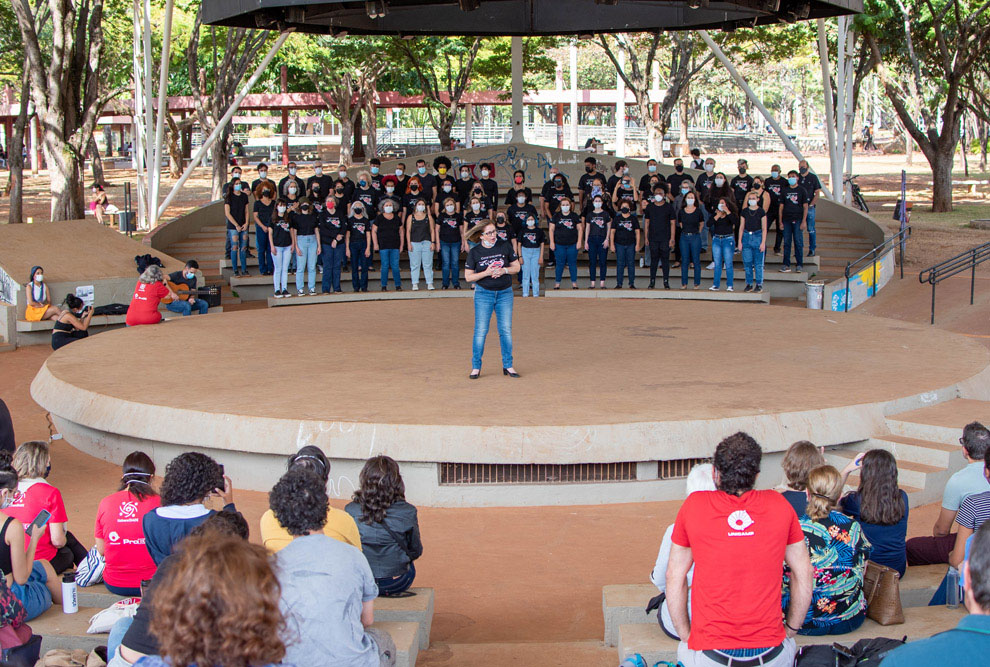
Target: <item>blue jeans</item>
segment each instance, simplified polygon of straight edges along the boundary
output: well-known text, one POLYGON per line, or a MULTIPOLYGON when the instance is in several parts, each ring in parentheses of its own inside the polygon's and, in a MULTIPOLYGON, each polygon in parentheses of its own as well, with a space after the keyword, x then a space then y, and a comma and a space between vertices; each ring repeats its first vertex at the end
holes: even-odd
POLYGON ((406 573, 396 577, 376 578, 375 581, 378 587, 380 596, 386 596, 393 595, 404 592, 410 588, 415 578, 416 573, 414 565, 410 563, 409 568, 406 573))
POLYGON ((733 280, 734 276, 733 265, 733 254, 735 246, 734 238, 731 234, 726 236, 715 236, 712 240, 713 259, 715 264, 713 285, 717 288, 721 286, 722 269, 724 263, 726 275, 726 282, 728 287, 733 287, 733 280))
POLYGON ((617 286, 623 286, 623 274, 625 270, 628 274, 629 285, 634 287, 635 269, 635 244, 616 244, 615 248, 617 267, 617 286))
POLYGON ((259 271, 263 274, 271 274, 274 270, 274 266, 267 232, 263 232, 259 226, 255 225, 256 245, 258 255, 259 271))
POLYGON ((701 250, 701 234, 682 233, 680 241, 682 277, 681 280, 682 285, 688 285, 688 268, 690 263, 694 262, 694 285, 700 285, 701 279, 700 254, 701 250))
POLYGON ((344 260, 346 256, 346 245, 341 240, 335 248, 328 244, 322 245, 323 270, 321 284, 322 293, 327 293, 331 291, 337 292, 341 292, 341 272, 344 260))
POLYGON ((23 585, 15 583, 11 585, 11 591, 22 603, 26 612, 26 620, 29 621, 39 616, 49 609, 52 605, 51 595, 46 585, 47 581, 47 575, 40 561, 35 561, 27 582, 23 585))
POLYGON ((284 247, 275 247, 273 254, 273 263, 274 267, 273 282, 275 291, 285 291, 287 287, 287 277, 289 269, 290 259, 294 254, 289 246, 284 247))
POLYGON ((500 342, 503 368, 513 367, 511 330, 513 305, 513 292, 511 287, 501 290, 489 290, 477 285, 474 291, 475 322, 472 352, 472 369, 481 369, 483 352, 493 312, 495 313, 500 342))
POLYGON ((765 251, 761 252, 760 247, 762 240, 762 231, 756 232, 744 232, 742 242, 742 255, 744 266, 746 285, 753 285, 755 276, 755 285, 762 285, 763 281, 765 251))
POLYGON ((302 292, 304 285, 304 275, 310 292, 315 289, 316 260, 317 256, 317 239, 315 235, 297 236, 297 262, 296 285, 297 290, 302 292))
POLYGON ((352 286, 355 292, 361 289, 366 289, 368 284, 368 269, 370 262, 370 257, 364 256, 367 249, 367 242, 363 240, 356 242, 351 242, 350 244, 352 279, 352 286))
POLYGON ((796 265, 799 271, 803 268, 803 233, 800 227, 801 223, 800 219, 795 221, 784 221, 781 223, 783 230, 783 267, 790 267, 790 255, 792 240, 794 245, 796 265))
POLYGON ((194 307, 199 314, 206 314, 209 307, 206 301, 197 298, 194 304, 191 304, 187 301, 175 300, 166 305, 166 309, 184 316, 188 316, 192 314, 194 307))
POLYGON ((399 271, 399 249, 395 249, 380 249, 379 252, 381 267, 381 288, 387 288, 388 274, 390 268, 396 289, 401 286, 401 281, 399 271))
POLYGON ((608 248, 606 244, 604 248, 602 243, 607 241, 606 237, 602 236, 593 236, 588 239, 588 245, 590 276, 592 282, 596 281, 596 274, 600 276, 597 280, 604 282, 606 277, 608 248))
POLYGON ((120 618, 116 621, 110 630, 107 641, 107 656, 113 656, 116 651, 121 645, 127 631, 133 622, 133 616, 120 618))
POLYGON ((461 245, 459 242, 441 242, 442 276, 442 285, 446 287, 451 284, 456 287, 459 287, 459 256, 461 245))
POLYGON ((556 262, 555 269, 555 283, 559 285, 563 275, 565 262, 567 264, 572 284, 577 282, 577 249, 576 244, 556 244, 554 253, 556 262))
POLYGON ((539 260, 541 252, 541 248, 530 248, 522 247, 521 252, 523 263, 521 268, 522 280, 522 297, 529 296, 531 290, 533 296, 539 296, 540 291, 539 270, 539 260))
POLYGON ((414 288, 418 287, 421 268, 425 276, 425 280, 428 286, 433 286, 433 252, 430 241, 410 242, 409 247, 411 282, 414 288))
POLYGON ((230 255, 233 269, 235 273, 246 272, 247 268, 245 263, 248 238, 247 231, 239 232, 237 230, 227 229, 227 237, 231 247, 230 255))
POLYGON ((809 251, 811 255, 814 255, 816 251, 816 233, 815 229, 816 211, 816 205, 809 205, 806 221, 807 230, 809 239, 809 251))

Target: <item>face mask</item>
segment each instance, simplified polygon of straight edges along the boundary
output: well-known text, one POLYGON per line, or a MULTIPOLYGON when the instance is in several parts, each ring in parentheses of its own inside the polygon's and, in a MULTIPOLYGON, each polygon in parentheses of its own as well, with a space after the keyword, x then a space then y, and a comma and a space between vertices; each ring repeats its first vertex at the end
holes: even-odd
POLYGON ((563 187, 563 183, 562 180, 557 179, 559 180, 554 180, 554 184, 557 189, 561 189, 563 187))
POLYGON ((187 272, 186 274, 185 272, 185 277, 190 280, 194 278, 195 277, 195 273, 191 272, 187 272))
POLYGON ((771 173, 771 177, 775 179, 779 178, 780 174, 780 172, 778 171, 772 171, 771 173))
POLYGON ((527 223, 526 223, 528 227, 534 227, 536 223, 535 219, 527 219, 527 223))
POLYGON ((714 164, 706 164, 705 167, 705 171, 710 174, 713 173, 714 169, 714 164))
POLYGON ((595 211, 599 211, 602 210, 603 204, 601 201, 597 201, 593 202, 593 207, 595 211))
POLYGON ((561 205, 561 211, 565 214, 569 213, 570 209, 570 206, 565 204, 566 205, 561 205))
POLYGON ((345 179, 349 176, 348 175, 346 171, 342 171, 338 172, 338 175, 341 180, 345 179))
POLYGON ((684 187, 680 189, 682 194, 687 194, 690 190, 690 189, 686 187, 684 187))
POLYGON ((630 210, 628 206, 624 206, 622 207, 621 208, 621 212, 624 213, 629 213, 630 210))
POLYGON ((593 186, 592 189, 592 196, 602 195, 602 188, 599 186, 593 186))
POLYGON ((448 170, 444 167, 439 167, 437 170, 439 175, 442 176, 446 175, 447 171, 448 170))
POLYGON ((331 211, 331 212, 335 210, 336 205, 336 201, 332 199, 328 199, 325 203, 327 210, 331 211))
POLYGON ((383 212, 389 214, 393 212, 393 207, 389 205, 387 205, 383 207, 383 212))
POLYGON ((725 204, 720 202, 718 206, 718 210, 722 212, 726 212, 727 210, 725 204))
POLYGON ((263 180, 267 178, 267 171, 260 171, 259 174, 259 178, 263 180))
POLYGON ((488 169, 483 169, 481 172, 483 178, 488 178, 488 177, 490 173, 488 169))
POLYGON ((426 170, 425 166, 418 166, 417 168, 417 172, 421 175, 425 175, 426 171, 426 170))
POLYGON ((286 207, 283 205, 281 205, 277 207, 277 211, 280 215, 284 215, 286 211, 286 207))
POLYGON ((362 208, 354 208, 353 210, 353 214, 357 217, 361 217, 364 213, 364 209, 362 208))
POLYGON ((525 196, 518 196, 516 199, 518 205, 522 206, 526 203, 526 199, 525 196))
POLYGON ((395 171, 395 175, 400 178, 403 174, 403 170, 397 168, 395 171))
POLYGON ((479 212, 481 207, 479 203, 476 202, 471 204, 471 207, 474 212, 479 212))
POLYGON ((293 167, 288 170, 290 176, 294 176, 296 173, 296 168, 293 167))
POLYGON ((799 167, 799 172, 803 175, 807 173, 808 172, 808 168, 806 167, 801 167, 800 169, 799 167))
POLYGON ((651 173, 655 173, 657 170, 657 166, 655 165, 648 165, 648 171, 651 173))
POLYGON ((586 172, 588 173, 592 173, 594 170, 594 166, 590 165, 586 165, 585 168, 586 172))
POLYGON ((370 169, 371 174, 374 175, 378 175, 380 171, 379 167, 373 166, 370 169))
POLYGON ((796 186, 798 181, 797 177, 788 177, 788 183, 791 187, 796 186))
POLYGON ((241 185, 239 184, 235 184, 233 189, 234 189, 235 192, 240 192, 241 190, 241 185))
POLYGON ((443 191, 447 193, 451 192, 452 189, 450 185, 449 184, 445 184, 443 187, 443 191))
POLYGON ((762 184, 758 183, 754 183, 754 184, 752 187, 753 190, 757 191, 761 189, 762 188, 762 184))
POLYGON ((394 191, 395 187, 390 185, 385 187, 386 191, 388 194, 392 194, 394 191))
POLYGON ((628 166, 624 167, 623 166, 622 173, 623 175, 628 174, 629 170, 628 166))
POLYGON ((424 204, 418 204, 416 207, 416 211, 419 212, 425 212, 426 208, 424 204))
POLYGON ((630 188, 631 184, 629 181, 623 181, 622 184, 623 188, 628 189, 630 188))
POLYGON ((359 186, 359 187, 363 188, 367 186, 367 184, 368 184, 366 180, 363 179, 358 182, 359 186))
POLYGON ((446 209, 447 213, 452 214, 454 213, 456 207, 452 204, 449 204, 445 206, 445 211, 446 209))
POLYGON ((750 199, 748 203, 749 207, 753 209, 757 208, 758 204, 757 200, 751 199, 750 199))
POLYGON ((523 182, 523 177, 521 176, 515 176, 514 179, 515 184, 522 184, 523 182))
POLYGON ((490 248, 494 247, 495 243, 495 239, 490 239, 487 237, 482 237, 481 241, 482 245, 486 248, 490 248))
POLYGON ((693 197, 690 197, 686 198, 686 203, 689 205, 694 205, 695 201, 695 198, 693 197))
POLYGON ((468 179, 470 175, 469 172, 465 171, 462 171, 460 175, 461 179, 468 179))
POLYGON ((724 185, 725 183, 725 179, 720 177, 715 179, 715 182, 716 186, 720 187, 724 185))
MULTIPOLYGON (((318 196, 319 192, 320 189, 318 184, 314 184, 312 187, 312 191, 314 195, 314 196, 318 196)), ((342 194, 342 191, 338 192, 342 194)))
POLYGON ((237 172, 232 174, 232 178, 236 178, 237 179, 241 178, 241 173, 239 172, 237 172))
POLYGON ((682 164, 680 165, 675 165, 675 170, 678 174, 679 173, 683 172, 683 166, 682 164))
POLYGON ((8 495, 3 498, 2 502, 0 502, 0 509, 5 509, 9 507, 13 502, 13 498, 8 495))
POLYGON ((660 202, 663 200, 663 196, 661 194, 658 194, 654 195, 654 201, 659 203, 660 202))
POLYGON ((419 187, 416 185, 414 185, 410 187, 410 192, 415 193, 419 191, 419 187))
POLYGON ((739 166, 738 171, 740 175, 744 175, 746 173, 747 169, 746 167, 740 167, 739 166))

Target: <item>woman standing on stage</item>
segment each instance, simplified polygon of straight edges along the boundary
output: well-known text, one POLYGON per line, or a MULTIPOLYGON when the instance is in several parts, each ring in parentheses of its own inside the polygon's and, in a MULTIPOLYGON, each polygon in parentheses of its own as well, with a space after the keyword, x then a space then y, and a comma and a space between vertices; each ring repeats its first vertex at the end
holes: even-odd
POLYGON ((512 275, 520 272, 520 264, 510 241, 498 241, 495 223, 487 221, 473 227, 466 235, 467 240, 481 242, 470 249, 465 266, 465 280, 477 284, 474 291, 475 321, 472 355, 472 370, 468 378, 477 379, 480 375, 483 353, 493 311, 496 317, 502 356, 503 374, 515 378, 519 377, 513 366, 511 327, 513 302, 512 275))

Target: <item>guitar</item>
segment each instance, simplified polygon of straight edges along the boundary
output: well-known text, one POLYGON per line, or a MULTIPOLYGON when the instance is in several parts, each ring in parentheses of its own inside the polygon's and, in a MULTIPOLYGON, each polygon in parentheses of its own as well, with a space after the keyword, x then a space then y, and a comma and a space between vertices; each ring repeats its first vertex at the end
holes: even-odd
MULTIPOLYGON (((210 293, 209 288, 190 289, 186 283, 176 283, 166 280, 166 284, 177 296, 179 300, 187 301, 190 295, 206 295, 210 293)), ((175 300, 170 296, 164 296, 161 301, 165 304, 170 304, 175 300)))

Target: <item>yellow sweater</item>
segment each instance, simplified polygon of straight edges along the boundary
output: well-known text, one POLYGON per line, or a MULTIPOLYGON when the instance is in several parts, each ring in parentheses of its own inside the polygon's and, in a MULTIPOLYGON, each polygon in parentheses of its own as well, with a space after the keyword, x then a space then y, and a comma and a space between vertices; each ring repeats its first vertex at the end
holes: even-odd
MULTIPOLYGON (((360 535, 354 519, 344 511, 330 507, 327 516, 327 520, 323 531, 325 535, 361 549, 360 535)), ((268 509, 263 515, 260 522, 261 534, 264 547, 273 553, 285 548, 294 538, 279 523, 271 509, 268 509)))

